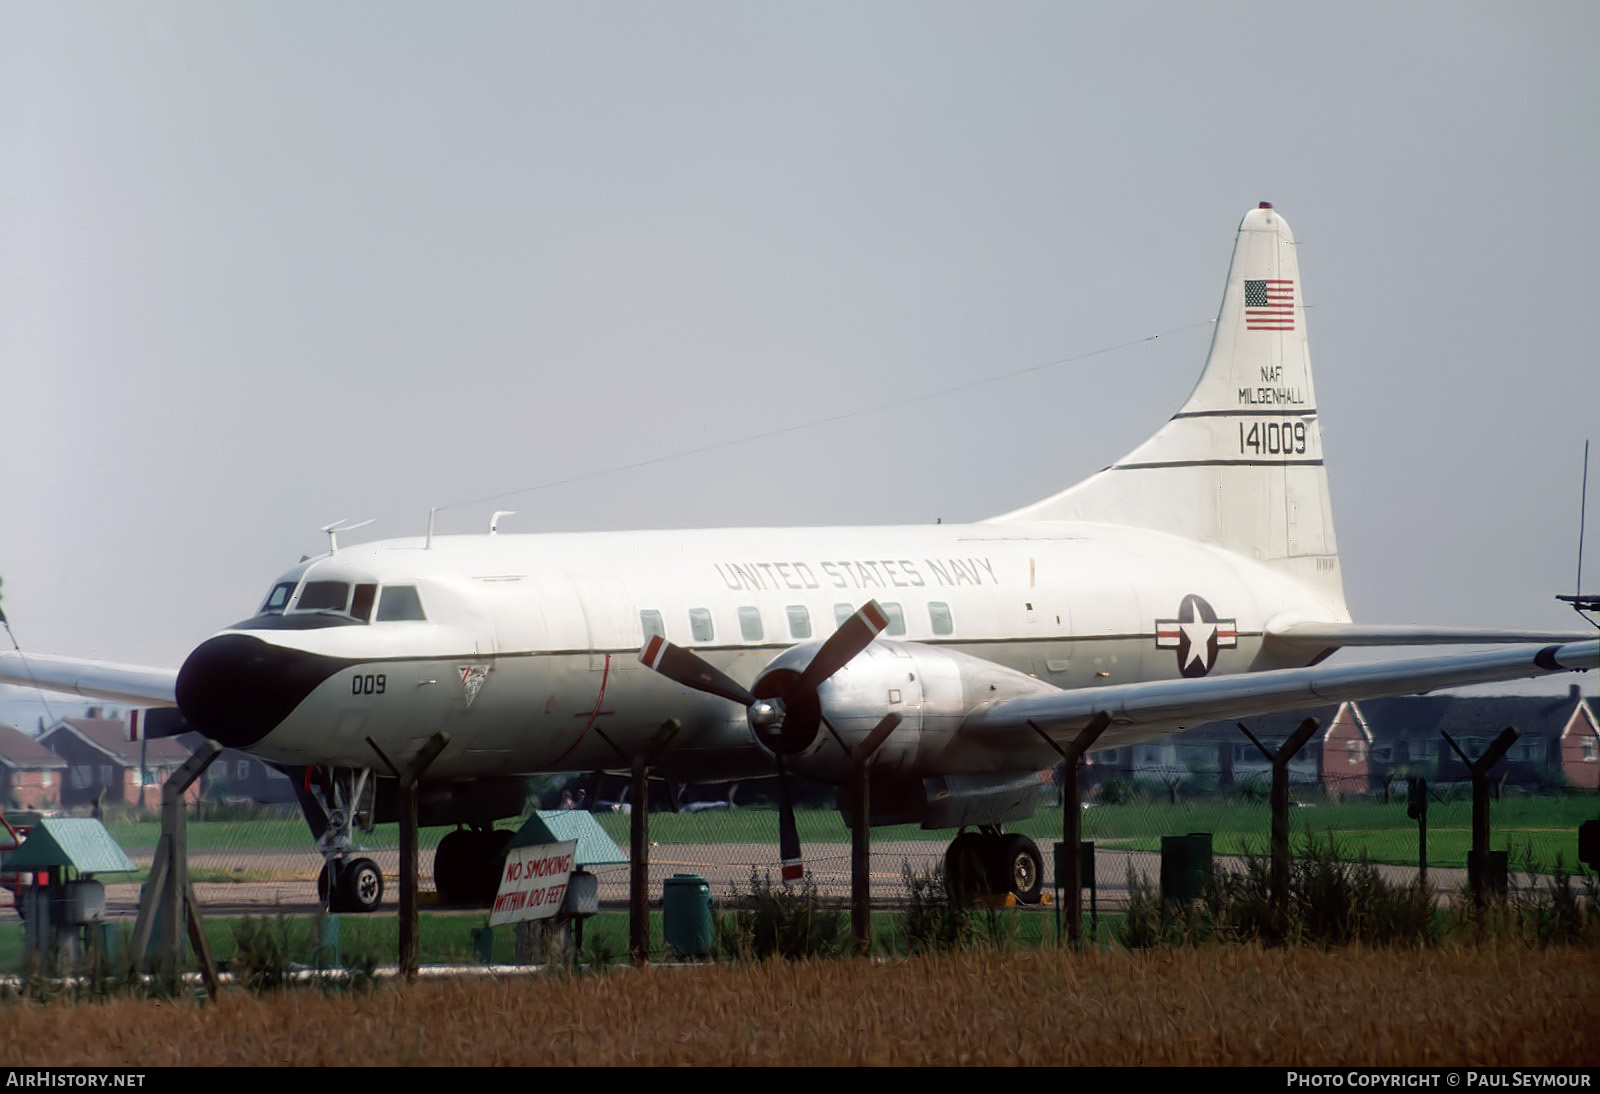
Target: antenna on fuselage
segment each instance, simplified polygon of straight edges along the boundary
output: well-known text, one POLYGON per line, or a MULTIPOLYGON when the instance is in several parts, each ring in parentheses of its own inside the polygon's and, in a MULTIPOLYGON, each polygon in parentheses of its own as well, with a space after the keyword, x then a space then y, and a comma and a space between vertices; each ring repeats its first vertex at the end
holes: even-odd
POLYGON ((1589 443, 1586 439, 1584 450, 1582 486, 1580 496, 1580 523, 1577 553, 1577 572, 1573 596, 1558 595, 1557 599, 1568 603, 1581 615, 1591 611, 1600 611, 1600 595, 1583 595, 1582 590, 1582 559, 1585 534, 1589 443))
POLYGON ((431 507, 429 513, 427 536, 425 544, 425 549, 431 549, 431 545, 434 533, 435 517, 438 507, 431 507))
POLYGON ((319 529, 328 535, 330 543, 329 554, 336 554, 338 549, 337 534, 344 531, 348 531, 363 527, 373 522, 373 518, 352 524, 347 523, 345 519, 341 519, 319 529))
POLYGON ((489 534, 493 535, 497 533, 497 527, 499 519, 503 516, 513 515, 518 511, 510 510, 497 510, 491 517, 489 524, 489 534))

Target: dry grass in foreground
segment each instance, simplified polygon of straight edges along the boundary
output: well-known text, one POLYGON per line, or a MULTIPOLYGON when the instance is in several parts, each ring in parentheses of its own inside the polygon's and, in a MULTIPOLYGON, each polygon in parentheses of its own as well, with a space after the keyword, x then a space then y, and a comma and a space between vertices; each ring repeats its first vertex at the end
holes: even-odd
POLYGON ((76 1006, 20 1004, 0 1008, 0 1060, 16 1065, 605 1065, 828 1064, 1493 1065, 1595 1065, 1593 1016, 1600 1011, 1600 955, 1591 950, 1490 947, 1422 950, 1210 949, 1066 954, 1054 951, 960 954, 875 964, 851 961, 624 970, 595 976, 434 982, 384 987, 367 996, 328 996, 306 990, 259 998, 233 991, 218 1006, 138 1000, 76 1006))

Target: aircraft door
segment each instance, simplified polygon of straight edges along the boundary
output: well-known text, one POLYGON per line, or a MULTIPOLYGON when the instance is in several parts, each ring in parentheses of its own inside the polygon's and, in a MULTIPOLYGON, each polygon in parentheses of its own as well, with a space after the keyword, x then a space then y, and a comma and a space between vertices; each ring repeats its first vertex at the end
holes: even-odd
POLYGON ((622 582, 614 577, 599 575, 581 575, 573 579, 587 628, 590 671, 606 670, 608 653, 612 673, 637 667, 637 652, 643 644, 642 627, 636 610, 622 582))

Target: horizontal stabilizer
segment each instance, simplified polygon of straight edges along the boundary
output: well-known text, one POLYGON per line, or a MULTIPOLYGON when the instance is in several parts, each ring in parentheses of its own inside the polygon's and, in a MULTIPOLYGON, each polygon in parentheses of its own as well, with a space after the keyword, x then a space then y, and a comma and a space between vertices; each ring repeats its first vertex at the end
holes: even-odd
POLYGON ((61 657, 14 653, 0 653, 0 683, 8 683, 91 698, 124 702, 141 706, 175 706, 176 670, 61 657))

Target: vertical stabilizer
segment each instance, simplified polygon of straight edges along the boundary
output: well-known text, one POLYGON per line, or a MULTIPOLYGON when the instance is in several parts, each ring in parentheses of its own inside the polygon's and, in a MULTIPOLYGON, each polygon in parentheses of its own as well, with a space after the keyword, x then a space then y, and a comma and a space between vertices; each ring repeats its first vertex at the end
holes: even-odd
POLYGON ((1079 520, 1151 528, 1221 547, 1282 570, 1326 596, 1331 617, 1346 619, 1309 357, 1303 295, 1294 240, 1287 223, 1264 202, 1241 222, 1208 360, 1194 391, 1178 413, 1149 440, 1110 467, 1056 496, 992 519, 999 522, 1079 520))

